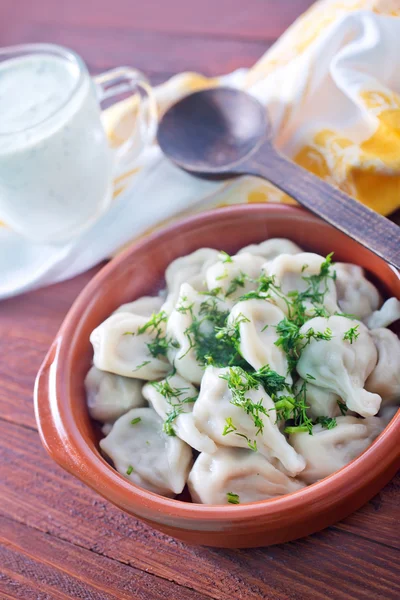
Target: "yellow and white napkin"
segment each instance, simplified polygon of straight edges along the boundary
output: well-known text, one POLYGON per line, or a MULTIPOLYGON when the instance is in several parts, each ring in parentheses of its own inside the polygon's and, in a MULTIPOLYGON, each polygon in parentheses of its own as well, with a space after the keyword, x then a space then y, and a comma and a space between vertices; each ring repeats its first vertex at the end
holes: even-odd
MULTIPOLYGON (((155 90, 160 115, 179 98, 193 91, 222 84, 246 89, 266 106, 273 126, 275 143, 279 149, 298 163, 386 216, 400 206, 400 0, 321 0, 296 21, 252 69, 238 71, 226 76, 210 79, 191 73, 177 75, 155 90)), ((163 157, 155 143, 143 152, 132 170, 120 173, 115 182, 115 199, 109 210, 88 230, 73 240, 58 246, 33 244, 4 227, 0 228, 0 298, 66 279, 86 270, 116 252, 130 241, 179 215, 233 203, 294 202, 271 185, 255 178, 247 177, 227 183, 217 183, 197 179, 177 169, 163 157)), ((104 123, 112 145, 118 145, 131 129, 136 106, 134 97, 116 105, 104 112, 104 123)))

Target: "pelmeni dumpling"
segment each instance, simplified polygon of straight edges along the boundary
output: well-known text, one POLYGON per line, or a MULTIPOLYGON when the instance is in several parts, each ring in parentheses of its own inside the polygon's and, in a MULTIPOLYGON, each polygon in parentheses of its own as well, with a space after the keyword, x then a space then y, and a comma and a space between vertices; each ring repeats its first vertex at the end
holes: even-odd
POLYGON ((383 328, 388 327, 393 323, 400 319, 400 300, 393 297, 384 302, 384 303, 380 309, 372 313, 365 321, 368 327, 371 329, 383 328))
MULTIPOLYGON (((339 395, 325 388, 323 388, 306 381, 306 391, 304 400, 307 407, 307 415, 313 420, 321 416, 331 417, 335 417, 341 414, 338 402, 342 400, 339 395)), ((299 393, 305 381, 301 378, 295 384, 296 393, 299 393)))
POLYGON ((193 412, 194 403, 198 395, 198 391, 194 386, 177 374, 174 374, 161 381, 156 383, 147 383, 143 388, 143 395, 161 418, 165 421, 169 415, 177 415, 171 423, 172 430, 177 436, 188 444, 197 451, 211 453, 215 452, 217 448, 214 442, 207 436, 199 431, 194 423, 193 412))
POLYGON ((245 398, 254 404, 259 403, 267 413, 256 411, 263 424, 263 432, 255 423, 254 416, 247 413, 244 407, 233 404, 234 399, 226 378, 232 372, 240 375, 240 369, 235 367, 220 369, 209 366, 205 371, 201 384, 199 396, 194 406, 193 411, 195 423, 198 429, 210 437, 217 445, 224 446, 247 448, 255 442, 257 450, 266 457, 278 459, 288 474, 294 475, 300 472, 304 467, 304 461, 287 442, 285 437, 280 431, 276 422, 276 412, 274 403, 261 386, 257 389, 251 389, 245 392, 245 398))
POLYGON ((117 313, 107 319, 92 332, 90 338, 94 351, 94 365, 99 369, 128 377, 147 380, 154 380, 164 377, 171 368, 165 356, 161 355, 153 356, 148 345, 153 344, 159 340, 165 338, 165 322, 161 320, 156 327, 147 327, 148 321, 146 317, 125 313, 117 313), (141 328, 147 329, 141 333, 141 328))
POLYGON ((373 311, 377 310, 381 303, 381 298, 377 289, 371 282, 367 280, 364 274, 364 270, 358 265, 342 263, 335 263, 332 270, 336 272, 336 286, 338 303, 341 311, 361 320, 369 316, 373 311))
POLYGON ((326 429, 319 425, 313 426, 313 435, 303 432, 291 434, 289 438, 290 443, 306 460, 306 468, 299 474, 299 478, 308 484, 311 484, 330 475, 347 464, 362 453, 384 429, 385 424, 379 417, 371 417, 364 419, 348 416, 341 416, 336 418, 337 426, 331 429, 326 429))
POLYGON ((378 416, 385 425, 387 425, 392 419, 396 414, 399 409, 399 405, 384 405, 380 410, 378 414, 378 416))
POLYGON ((272 260, 282 254, 289 254, 291 255, 303 252, 302 249, 293 242, 284 238, 271 238, 259 244, 252 244, 241 249, 238 254, 248 253, 261 256, 268 261, 272 260))
POLYGON ((229 314, 228 324, 238 324, 240 336, 240 353, 247 362, 256 370, 266 365, 279 374, 286 377, 289 384, 291 384, 291 378, 288 374, 288 364, 287 357, 282 348, 275 345, 279 335, 276 330, 276 326, 285 316, 281 309, 268 301, 259 299, 251 299, 237 303, 229 314))
POLYGON ((150 318, 152 314, 159 313, 164 302, 164 299, 160 296, 143 296, 132 302, 122 305, 111 314, 122 313, 129 313, 150 318))
POLYGON ((381 397, 364 389, 365 381, 375 367, 377 360, 377 351, 367 328, 360 322, 340 316, 333 316, 329 318, 318 317, 310 320, 300 329, 300 334, 305 334, 309 331, 324 333, 329 328, 333 337, 329 340, 318 340, 311 337, 310 341, 303 349, 297 365, 297 371, 304 380, 309 375, 315 378, 314 384, 338 394, 345 402, 348 408, 365 417, 374 415, 378 412, 381 402, 381 397), (344 338, 351 328, 355 333, 351 341, 344 338))
POLYGON ((220 448, 213 454, 200 453, 189 475, 188 482, 189 491, 194 502, 205 504, 229 504, 229 499, 241 504, 276 497, 293 492, 304 487, 304 483, 289 477, 275 467, 261 454, 250 450, 235 448, 220 448))
POLYGON ((94 419, 103 423, 112 422, 132 408, 144 406, 146 403, 142 395, 142 382, 139 380, 120 376, 100 370, 93 366, 89 371, 85 379, 85 384, 87 404, 90 416, 94 419))
POLYGON ((192 452, 190 447, 177 437, 166 435, 162 430, 163 421, 152 408, 136 408, 121 416, 114 424, 110 433, 100 441, 100 447, 108 457, 112 460, 117 471, 134 483, 150 491, 167 496, 171 496, 181 493, 185 485, 192 463, 192 452))
MULTIPOLYGON (((300 253, 295 255, 281 254, 273 260, 264 264, 263 269, 268 276, 274 277, 275 282, 286 296, 291 291, 305 292, 311 285, 305 278, 315 275, 319 275, 323 264, 325 260, 322 256, 312 253, 300 253)), ((325 277, 320 283, 317 290, 321 295, 321 301, 320 305, 330 314, 338 312, 336 288, 332 277, 325 277)), ((272 290, 271 293, 274 301, 287 315, 288 311, 287 304, 283 298, 272 290)), ((306 298, 303 302, 307 314, 311 316, 315 313, 315 306, 306 298)))
POLYGON ((184 283, 190 284, 192 288, 198 291, 204 291, 207 289, 205 279, 205 275, 207 268, 219 260, 219 251, 209 248, 202 248, 190 254, 176 259, 167 267, 165 274, 168 294, 162 309, 168 314, 173 310, 178 300, 181 285, 184 283))
POLYGON ((378 351, 378 361, 374 369, 366 381, 365 388, 369 391, 380 395, 382 399, 382 406, 394 404, 400 405, 400 341, 396 334, 390 330, 385 328, 379 328, 369 332, 372 338, 378 351))
POLYGON ((235 301, 241 296, 249 292, 257 289, 258 284, 255 280, 260 276, 262 266, 265 261, 263 257, 258 256, 247 253, 243 253, 230 257, 223 258, 207 269, 206 275, 206 279, 208 290, 214 290, 219 287, 222 293, 231 301, 235 301))
POLYGON ((171 363, 175 368, 179 375, 188 381, 195 384, 200 384, 204 371, 204 364, 199 360, 194 346, 195 338, 195 334, 191 329, 195 319, 199 326, 199 334, 206 334, 213 331, 213 325, 211 321, 206 318, 204 310, 211 302, 216 310, 228 315, 229 307, 224 301, 217 297, 208 297, 197 292, 188 284, 184 283, 181 287, 178 301, 168 320, 167 327, 167 335, 175 343, 168 349, 168 357, 171 363))

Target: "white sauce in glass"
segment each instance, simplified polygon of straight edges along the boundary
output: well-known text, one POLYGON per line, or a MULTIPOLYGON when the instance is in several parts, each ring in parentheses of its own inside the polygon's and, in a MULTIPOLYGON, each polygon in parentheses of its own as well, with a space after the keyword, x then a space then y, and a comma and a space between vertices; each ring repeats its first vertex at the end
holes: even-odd
POLYGON ((79 64, 57 55, 37 53, 10 59, 0 63, 0 218, 17 231, 37 241, 58 241, 75 233, 96 219, 110 201, 112 176, 112 157, 101 122, 101 113, 93 84, 86 70, 80 68, 79 64))

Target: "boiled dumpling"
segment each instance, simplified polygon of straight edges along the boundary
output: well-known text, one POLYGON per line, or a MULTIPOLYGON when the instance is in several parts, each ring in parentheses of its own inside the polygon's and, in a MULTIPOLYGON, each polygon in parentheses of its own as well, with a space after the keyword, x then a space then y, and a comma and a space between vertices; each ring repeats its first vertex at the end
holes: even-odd
POLYGON ((142 382, 136 379, 128 378, 102 371, 93 366, 89 371, 85 379, 85 384, 87 403, 90 416, 94 419, 103 423, 112 422, 132 408, 144 406, 146 403, 142 395, 142 382))
POLYGON ((165 274, 168 294, 163 309, 169 315, 174 308, 178 300, 181 285, 184 283, 190 284, 192 288, 198 291, 204 291, 207 289, 205 279, 205 275, 207 268, 219 260, 219 251, 209 248, 202 248, 190 254, 176 259, 167 267, 165 274))
POLYGON ((396 414, 399 409, 399 405, 384 405, 380 410, 378 414, 378 416, 382 421, 386 426, 392 419, 396 414))
POLYGON ((252 244, 241 249, 237 254, 248 253, 261 256, 268 261, 272 260, 281 254, 289 254, 291 255, 303 252, 302 249, 293 242, 287 239, 281 238, 271 238, 259 244, 252 244))
POLYGON ((165 421, 169 415, 175 416, 171 421, 170 426, 176 435, 196 450, 202 452, 213 453, 216 449, 215 443, 207 436, 199 431, 194 423, 193 412, 194 403, 198 395, 198 391, 194 386, 177 374, 173 374, 164 380, 156 383, 147 383, 143 388, 143 395, 149 402, 160 417, 165 421))
POLYGON ((150 318, 152 314, 159 313, 164 302, 164 299, 160 296, 143 296, 132 302, 128 303, 122 305, 117 309, 112 314, 120 313, 121 312, 129 313, 150 318))
POLYGON ((336 418, 337 425, 331 429, 326 429, 321 425, 314 425, 312 435, 301 432, 291 434, 289 440, 291 444, 305 459, 307 464, 305 468, 298 477, 309 485, 328 476, 344 466, 363 452, 384 429, 385 424, 379 417, 371 417, 364 419, 348 416, 341 416, 336 418))
MULTIPOLYGON (((265 263, 263 269, 267 275, 273 277, 276 285, 280 287, 281 292, 285 295, 293 291, 304 292, 310 288, 310 283, 306 278, 319 275, 323 264, 325 260, 322 256, 312 253, 300 253, 295 255, 283 254, 279 256, 270 262, 265 263)), ((302 302, 309 316, 315 315, 315 305, 323 307, 330 315, 338 311, 336 290, 332 270, 331 277, 324 277, 314 290, 314 297, 317 301, 313 303, 310 299, 304 299, 302 302)), ((281 295, 271 290, 271 295, 275 303, 288 315, 288 308, 287 303, 281 295)))
MULTIPOLYGON (((306 381, 306 391, 304 400, 307 407, 307 415, 313 420, 322 416, 331 417, 335 417, 341 414, 340 408, 338 402, 342 401, 339 395, 325 388, 323 388, 306 381)), ((299 393, 305 381, 301 378, 296 383, 295 389, 299 393)))
POLYGON ((204 371, 204 360, 199 356, 195 336, 212 335, 214 330, 214 322, 207 318, 208 307, 212 304, 215 311, 228 316, 229 307, 222 299, 215 297, 211 298, 197 292, 189 285, 185 283, 181 287, 178 301, 168 320, 167 327, 167 335, 174 343, 168 351, 168 358, 175 368, 179 375, 191 383, 200 384, 204 371))
POLYGON ((281 347, 274 345, 280 336, 276 331, 276 326, 285 316, 281 309, 268 301, 260 299, 251 299, 236 303, 229 316, 228 323, 232 325, 238 324, 240 336, 239 346, 241 355, 256 371, 266 365, 281 375, 287 377, 287 381, 291 384, 291 378, 288 374, 288 363, 286 355, 281 347))
POLYGON ((396 334, 385 328, 380 328, 370 331, 370 333, 378 352, 378 361, 374 369, 367 379, 365 386, 368 391, 378 394, 382 397, 382 406, 393 404, 400 404, 400 341, 396 334))
POLYGON ((337 263, 332 267, 336 274, 336 286, 338 303, 341 311, 361 320, 369 316, 373 311, 377 310, 381 302, 380 294, 374 285, 366 279, 363 269, 358 265, 342 263, 337 263))
POLYGON ((157 327, 147 326, 149 322, 146 317, 125 313, 117 313, 107 319, 92 332, 90 338, 94 351, 94 365, 99 369, 128 377, 149 380, 159 379, 168 373, 170 366, 164 354, 164 347, 159 348, 161 353, 157 353, 160 340, 165 342, 165 323, 161 318, 157 327), (151 352, 149 345, 154 348, 151 352))
POLYGON ((243 295, 258 288, 258 284, 256 280, 261 274, 261 268, 265 261, 262 257, 247 253, 243 253, 230 257, 222 258, 208 269, 206 273, 206 279, 208 290, 213 290, 220 288, 222 293, 231 301, 235 301, 243 295))
POLYGON ((193 408, 194 419, 198 429, 210 437, 218 445, 246 448, 251 447, 255 448, 266 457, 278 459, 289 474, 294 475, 301 471, 304 467, 304 461, 287 442, 285 437, 279 430, 276 420, 276 412, 274 403, 261 386, 256 389, 250 389, 245 392, 243 397, 245 406, 234 405, 235 399, 225 377, 239 377, 240 381, 245 382, 243 373, 238 367, 220 369, 209 366, 205 371, 201 384, 199 396, 193 408))
POLYGON ((303 379, 307 379, 307 374, 315 378, 314 384, 338 394, 344 401, 349 409, 365 417, 374 415, 378 412, 381 402, 381 397, 364 389, 365 381, 375 367, 377 360, 377 351, 367 328, 360 322, 340 316, 333 316, 329 318, 318 317, 310 320, 300 329, 300 334, 304 335, 311 330, 315 333, 324 333, 329 327, 333 337, 329 340, 318 340, 311 337, 309 342, 302 351, 297 366, 297 371, 303 379), (349 331, 355 331, 350 340, 345 338, 349 331))
POLYGON ((393 323, 400 319, 400 301, 393 297, 384 302, 384 303, 380 309, 372 313, 365 321, 367 325, 370 329, 374 329, 388 327, 393 323))
POLYGON ((199 455, 189 475, 188 482, 189 491, 194 502, 206 504, 214 504, 247 503, 275 497, 290 493, 304 487, 303 483, 287 476, 270 463, 263 455, 245 449, 233 448, 220 448, 212 455, 204 453, 199 455))
POLYGON ((167 496, 171 496, 181 493, 185 485, 192 463, 192 452, 190 447, 177 437, 166 435, 162 430, 163 420, 150 408, 138 408, 131 410, 116 421, 108 435, 100 441, 100 447, 113 462, 118 472, 137 485, 153 492, 167 496))

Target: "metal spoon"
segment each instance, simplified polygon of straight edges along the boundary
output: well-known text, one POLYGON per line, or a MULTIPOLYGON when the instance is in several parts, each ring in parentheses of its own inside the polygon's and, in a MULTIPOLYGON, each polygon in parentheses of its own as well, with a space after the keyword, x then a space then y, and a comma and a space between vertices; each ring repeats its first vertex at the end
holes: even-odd
POLYGON ((230 88, 215 88, 194 93, 184 98, 169 109, 160 122, 158 133, 158 142, 165 155, 183 169, 197 176, 228 178, 237 175, 253 175, 266 179, 298 202, 396 267, 400 269, 400 228, 396 225, 280 154, 273 146, 271 129, 266 110, 256 99, 244 92, 230 88))

